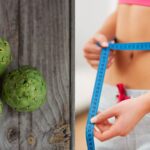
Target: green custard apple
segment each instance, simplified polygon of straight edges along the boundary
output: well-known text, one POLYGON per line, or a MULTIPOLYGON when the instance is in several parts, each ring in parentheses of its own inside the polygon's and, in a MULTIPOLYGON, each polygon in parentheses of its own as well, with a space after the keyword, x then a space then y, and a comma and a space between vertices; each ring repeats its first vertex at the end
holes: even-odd
POLYGON ((3 104, 1 100, 0 101, 0 115, 3 111, 3 104))
POLYGON ((39 71, 35 68, 28 66, 22 66, 22 67, 7 74, 4 79, 2 89, 2 100, 8 104, 8 105, 14 109, 19 112, 30 112, 35 110, 39 108, 46 100, 46 92, 47 94, 46 82, 45 82, 43 77, 39 71))
POLYGON ((2 38, 0 38, 0 75, 2 75, 5 71, 10 63, 12 59, 12 57, 9 43, 5 40, 2 38))

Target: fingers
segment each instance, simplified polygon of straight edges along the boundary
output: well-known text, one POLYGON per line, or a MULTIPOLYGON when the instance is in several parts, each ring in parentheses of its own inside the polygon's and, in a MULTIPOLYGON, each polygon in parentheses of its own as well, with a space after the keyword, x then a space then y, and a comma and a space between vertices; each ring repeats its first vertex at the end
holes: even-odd
MULTIPOLYGON (((85 53, 85 55, 84 55, 88 62, 91 66, 96 68, 97 70, 98 66, 100 57, 100 55, 96 55, 92 53, 85 53)), ((115 56, 110 55, 108 61, 107 68, 109 68, 113 63, 115 58, 113 57, 115 56)))
POLYGON ((95 129, 96 128, 102 132, 103 132, 109 129, 112 125, 109 121, 104 121, 103 123, 97 124, 95 125, 95 129))
POLYGON ((94 136, 101 141, 105 141, 117 136, 119 136, 118 129, 117 131, 117 126, 113 125, 109 128, 109 129, 104 131, 104 132, 99 131, 94 129, 94 136))
POLYGON ((99 61, 93 60, 87 60, 89 64, 93 67, 97 68, 99 64, 99 61))
MULTIPOLYGON (((112 123, 111 123, 107 120, 104 121, 100 124, 107 125, 112 125, 112 123)), ((102 111, 98 110, 97 114, 100 114, 101 112, 102 111)), ((98 124, 97 124, 98 126, 100 125, 98 124)))
POLYGON ((101 131, 99 127, 98 129, 100 130, 94 130, 94 136, 101 141, 105 141, 117 136, 126 136, 127 134, 127 133, 123 131, 125 130, 123 126, 122 128, 122 123, 123 123, 121 119, 116 119, 115 123, 110 125, 110 127, 107 127, 106 130, 101 131))
POLYGON ((97 34, 93 36, 85 45, 84 50, 83 48, 84 52, 84 56, 88 62, 93 68, 97 69, 98 67, 100 55, 102 48, 103 47, 108 47, 108 42, 106 36, 105 36, 101 34, 97 34), (95 43, 100 43, 101 46, 99 46, 95 43))
POLYGON ((85 53, 84 55, 86 59, 91 60, 99 60, 100 55, 96 55, 92 53, 85 53))
POLYGON ((86 46, 84 48, 84 53, 88 53, 100 55, 101 47, 100 47, 95 44, 91 44, 90 43, 86 44, 86 46))
POLYGON ((92 122, 96 122, 95 124, 96 128, 94 128, 94 136, 101 141, 105 141, 117 136, 126 136, 126 132, 123 130, 125 130, 123 126, 122 125, 123 121, 115 111, 115 107, 114 107, 110 109, 100 113, 98 113, 98 115, 93 118, 95 119, 91 118, 95 121, 92 122), (115 116, 116 120, 115 118, 115 123, 110 123, 108 119, 112 117, 115 116))
POLYGON ((108 109, 105 111, 98 114, 91 119, 91 123, 99 123, 104 121, 107 120, 112 117, 116 117, 116 113, 114 107, 113 107, 109 109, 108 109))
POLYGON ((102 47, 108 47, 108 43, 107 39, 104 35, 100 34, 96 34, 92 39, 92 42, 96 43, 99 42, 100 43, 102 47))
MULTIPOLYGON (((101 141, 104 141, 109 139, 113 137, 118 135, 117 132, 116 128, 115 130, 116 126, 115 128, 114 124, 110 123, 108 120, 104 120, 104 121, 100 123, 96 123, 94 129, 94 136, 101 141)), ((100 113, 102 112, 98 111, 98 115, 102 114, 100 113)))
POLYGON ((89 64, 94 68, 97 69, 98 68, 99 60, 100 55, 101 47, 99 47, 95 44, 87 44, 84 49, 84 56, 89 64))

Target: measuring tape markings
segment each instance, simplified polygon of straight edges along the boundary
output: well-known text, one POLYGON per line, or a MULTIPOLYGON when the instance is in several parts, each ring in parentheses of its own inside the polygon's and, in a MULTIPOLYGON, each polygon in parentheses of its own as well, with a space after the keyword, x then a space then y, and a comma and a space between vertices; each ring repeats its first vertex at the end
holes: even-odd
MULTIPOLYGON (((86 127, 86 138, 88 149, 89 150, 95 150, 94 139, 93 131, 94 129, 94 124, 91 123, 91 118, 96 115, 98 110, 101 93, 102 89, 103 83, 104 78, 107 65, 107 63, 109 55, 111 49, 114 50, 126 51, 127 50, 150 50, 150 42, 142 42, 138 43, 109 43, 109 46, 106 48, 102 48, 102 50, 100 56, 99 62, 96 79, 94 87, 93 96, 92 94, 92 99, 88 116, 86 127)), ((98 46, 101 46, 99 45, 101 44, 97 43, 98 46)))

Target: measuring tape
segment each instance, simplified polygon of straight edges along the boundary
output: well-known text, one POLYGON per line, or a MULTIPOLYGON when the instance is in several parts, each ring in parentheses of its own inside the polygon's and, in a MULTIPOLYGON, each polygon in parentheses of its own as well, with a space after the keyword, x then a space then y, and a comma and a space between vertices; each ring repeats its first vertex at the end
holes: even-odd
MULTIPOLYGON (((104 78, 107 65, 107 63, 110 51, 111 50, 127 51, 128 50, 140 50, 138 51, 145 50, 150 50, 150 42, 142 42, 140 43, 109 43, 109 46, 106 48, 102 48, 101 54, 100 55, 99 64, 97 72, 96 80, 95 82, 94 89, 92 97, 92 99, 88 116, 86 127, 86 138, 88 150, 95 150, 94 139, 93 130, 94 132, 94 124, 90 121, 92 117, 94 117, 97 113, 100 99, 103 83, 104 78)), ((97 44, 98 46, 102 46, 98 43, 97 44)))

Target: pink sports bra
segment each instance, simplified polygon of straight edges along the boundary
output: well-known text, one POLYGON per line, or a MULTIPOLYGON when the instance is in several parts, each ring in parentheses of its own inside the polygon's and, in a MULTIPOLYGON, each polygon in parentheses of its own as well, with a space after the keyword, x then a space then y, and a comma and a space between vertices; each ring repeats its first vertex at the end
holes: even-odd
POLYGON ((122 3, 127 4, 133 4, 137 5, 150 6, 150 0, 119 0, 119 4, 120 3, 124 4, 122 3))

